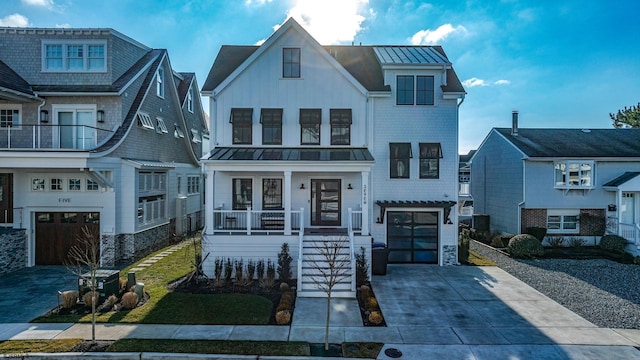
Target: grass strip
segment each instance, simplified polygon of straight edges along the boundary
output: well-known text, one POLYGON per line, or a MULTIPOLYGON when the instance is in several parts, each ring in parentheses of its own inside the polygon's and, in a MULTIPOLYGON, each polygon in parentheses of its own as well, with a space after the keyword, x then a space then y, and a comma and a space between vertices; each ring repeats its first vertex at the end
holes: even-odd
POLYGON ((123 339, 115 342, 106 350, 109 352, 156 352, 179 353, 225 354, 250 355, 291 356, 309 356, 309 344, 304 342, 262 341, 237 341, 215 340, 178 340, 156 339, 123 339))
POLYGON ((18 354, 40 352, 52 353, 55 352, 69 352, 77 345, 83 341, 83 339, 60 339, 56 340, 18 340, 0 341, 0 354, 18 354))
POLYGON ((473 265, 478 266, 497 266, 497 264, 490 260, 484 257, 478 253, 472 250, 469 250, 469 255, 468 262, 473 265))

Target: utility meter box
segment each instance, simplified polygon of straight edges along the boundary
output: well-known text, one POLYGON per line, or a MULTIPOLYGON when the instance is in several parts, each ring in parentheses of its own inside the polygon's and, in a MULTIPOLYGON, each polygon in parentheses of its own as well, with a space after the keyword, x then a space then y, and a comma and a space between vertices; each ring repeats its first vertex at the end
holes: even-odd
MULTIPOLYGON (((112 295, 117 295, 119 292, 119 270, 112 270, 100 269, 96 271, 95 279, 96 281, 96 290, 99 294, 99 299, 98 303, 102 303, 106 298, 112 295)), ((81 298, 87 292, 91 291, 91 273, 88 272, 81 275, 78 280, 78 292, 81 298)))

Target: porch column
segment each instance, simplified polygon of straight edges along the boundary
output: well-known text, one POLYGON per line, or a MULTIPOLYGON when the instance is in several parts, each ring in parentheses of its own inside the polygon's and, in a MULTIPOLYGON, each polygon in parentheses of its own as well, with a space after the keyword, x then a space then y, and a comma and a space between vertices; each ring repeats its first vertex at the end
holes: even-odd
POLYGON ((215 207, 214 202, 214 179, 215 171, 211 170, 207 170, 205 173, 205 234, 209 235, 213 234, 214 228, 214 216, 213 211, 215 207))
POLYGON ((370 172, 364 170, 361 174, 361 180, 362 184, 361 189, 361 200, 362 220, 361 231, 362 235, 369 235, 369 188, 368 190, 369 178, 370 172))
POLYGON ((292 171, 284 171, 284 187, 283 192, 284 214, 284 235, 291 235, 292 228, 291 219, 291 181, 292 171))

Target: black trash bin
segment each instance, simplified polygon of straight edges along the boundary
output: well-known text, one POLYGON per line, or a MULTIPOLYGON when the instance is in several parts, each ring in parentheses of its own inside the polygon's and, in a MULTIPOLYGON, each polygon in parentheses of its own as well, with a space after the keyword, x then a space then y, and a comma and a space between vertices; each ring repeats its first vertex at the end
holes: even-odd
POLYGON ((384 243, 372 243, 372 275, 386 275, 387 271, 387 267, 389 250, 384 243))

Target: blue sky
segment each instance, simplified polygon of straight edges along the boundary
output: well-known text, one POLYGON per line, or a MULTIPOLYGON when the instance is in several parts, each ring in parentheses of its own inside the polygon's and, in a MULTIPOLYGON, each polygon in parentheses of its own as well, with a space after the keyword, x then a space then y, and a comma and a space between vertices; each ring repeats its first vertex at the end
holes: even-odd
POLYGON ((113 28, 151 47, 168 49, 175 70, 195 72, 201 86, 222 44, 259 44, 290 16, 294 17, 322 44, 441 44, 445 49, 468 93, 460 111, 460 154, 477 147, 492 127, 510 127, 512 110, 520 110, 520 127, 555 127, 610 128, 611 124, 608 113, 640 102, 640 22, 636 21, 640 10, 640 1, 624 0, 536 0, 401 1, 387 0, 42 0, 3 0, 0 9, 0 26, 57 27, 108 27, 113 28))

